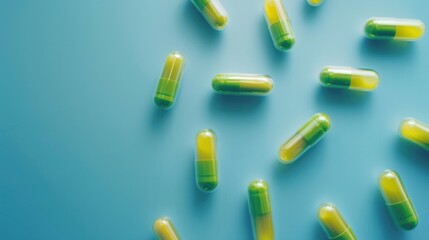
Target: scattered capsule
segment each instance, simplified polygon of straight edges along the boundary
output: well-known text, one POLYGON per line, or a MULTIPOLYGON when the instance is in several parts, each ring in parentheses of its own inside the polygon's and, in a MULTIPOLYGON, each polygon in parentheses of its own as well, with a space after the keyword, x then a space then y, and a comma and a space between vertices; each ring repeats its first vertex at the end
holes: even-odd
POLYGON ((407 140, 418 145, 424 149, 429 151, 429 126, 415 119, 411 118, 407 118, 401 122, 399 130, 402 137, 407 140))
POLYGON ((221 30, 226 27, 226 26, 228 22, 228 16, 226 11, 222 5, 219 0, 192 0, 192 1, 194 5, 205 18, 210 25, 216 30, 221 30))
POLYGON ((381 175, 379 181, 380 189, 385 201, 386 205, 390 212, 392 217, 397 225, 401 228, 405 230, 410 230, 417 226, 418 222, 418 217, 411 201, 407 194, 405 189, 399 176, 395 171, 389 170, 385 170, 381 175))
POLYGON ((379 77, 377 73, 373 70, 365 69, 360 69, 348 67, 330 66, 324 68, 320 74, 320 80, 323 86, 327 87, 336 88, 340 88, 361 91, 371 91, 375 89, 378 85, 379 81, 379 77))
POLYGON ((279 154, 280 161, 283 163, 289 164, 293 162, 302 154, 309 149, 319 141, 327 132, 330 128, 331 124, 331 121, 328 115, 321 113, 317 113, 304 125, 288 140, 280 147, 279 154))
POLYGON ((324 1, 325 0, 307 0, 308 4, 312 6, 317 6, 321 5, 324 1))
POLYGON ((178 52, 173 52, 167 57, 161 77, 160 77, 155 95, 154 100, 155 105, 162 109, 166 109, 171 108, 174 104, 175 100, 180 84, 180 80, 184 66, 184 58, 182 54, 178 52))
POLYGON ((249 185, 248 190, 248 198, 249 210, 251 218, 254 238, 256 240, 274 240, 274 231, 271 211, 271 207, 268 184, 262 179, 252 181, 249 185))
POLYGON ((295 42, 295 39, 291 23, 283 6, 281 0, 265 0, 265 16, 270 32, 273 42, 276 48, 281 51, 287 51, 292 48, 295 42))
POLYGON ((221 94, 232 95, 266 95, 272 90, 273 86, 273 82, 270 76, 266 75, 246 74, 242 74, 227 73, 223 74, 219 74, 214 77, 212 81, 212 87, 214 91, 221 94))
POLYGON ((202 191, 209 192, 214 190, 218 184, 218 169, 216 151, 216 135, 214 131, 210 129, 204 129, 199 132, 196 137, 196 181, 198 188, 202 191))
POLYGON ((320 207, 318 215, 319 221, 326 234, 329 239, 340 240, 358 240, 354 233, 350 227, 344 219, 336 207, 332 204, 324 204, 320 207))
POLYGON ((155 221, 153 225, 153 229, 155 236, 158 240, 177 240, 181 239, 170 219, 166 217, 161 217, 155 221))
POLYGON ((392 40, 414 41, 420 38, 423 34, 425 29, 425 25, 422 21, 414 19, 385 18, 378 17, 374 17, 367 20, 365 27, 365 31, 366 35, 369 39, 392 40))

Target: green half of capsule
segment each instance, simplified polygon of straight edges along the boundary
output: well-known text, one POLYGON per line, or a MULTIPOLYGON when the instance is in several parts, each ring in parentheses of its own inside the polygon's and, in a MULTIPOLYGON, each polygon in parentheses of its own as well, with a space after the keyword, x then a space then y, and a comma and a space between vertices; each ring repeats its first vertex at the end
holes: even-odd
POLYGON ((429 151, 429 126, 413 118, 407 118, 401 122, 399 130, 401 137, 415 144, 416 144, 426 150, 429 151))
POLYGON ((216 30, 221 30, 225 28, 228 22, 228 16, 226 11, 222 5, 219 0, 192 0, 192 1, 194 5, 205 18, 210 25, 216 30))
POLYGON ((336 207, 332 204, 324 204, 320 207, 318 215, 319 221, 326 234, 329 239, 340 240, 358 240, 354 233, 350 227, 344 219, 336 207))
POLYGON ((202 191, 209 192, 214 190, 218 184, 218 168, 216 152, 216 143, 217 139, 216 135, 214 131, 210 129, 204 129, 199 132, 196 137, 196 181, 198 188, 202 191))
POLYGON ((425 28, 425 25, 422 21, 414 19, 387 18, 375 17, 367 20, 365 27, 365 31, 366 35, 369 39, 392 40, 397 40, 412 41, 417 40, 423 36, 425 28))
POLYGON ((248 189, 248 198, 249 210, 251 218, 254 238, 256 240, 274 240, 274 230, 271 211, 271 205, 269 193, 269 188, 267 183, 261 179, 250 182, 248 189))
POLYGON ((178 52, 174 52, 167 56, 163 71, 159 80, 158 84, 154 98, 154 102, 156 106, 162 109, 166 109, 171 108, 174 104, 178 90, 180 85, 180 81, 184 66, 184 62, 185 62, 184 58, 182 54, 178 52))
POLYGON ((265 0, 264 8, 265 10, 265 16, 270 32, 273 42, 276 48, 281 51, 287 51, 292 48, 295 42, 295 38, 292 27, 291 23, 283 6, 281 0, 265 0))
POLYGON ((281 162, 284 163, 289 164, 295 161, 297 158, 314 145, 321 139, 322 139, 329 129, 331 125, 331 121, 328 115, 321 113, 317 113, 289 139, 280 147, 279 152, 279 157, 281 162))
POLYGON ((360 69, 348 67, 334 66, 329 66, 324 68, 320 74, 320 80, 322 85, 327 87, 347 89, 361 91, 373 91, 378 86, 379 80, 379 75, 374 70, 366 69, 360 69))
POLYGON ((153 227, 153 231, 155 236, 157 240, 180 240, 180 237, 171 221, 168 217, 161 217, 154 222, 153 227))
POLYGON ((261 95, 266 95, 272 90, 273 86, 273 82, 270 76, 266 75, 246 74, 225 73, 216 75, 212 80, 212 87, 214 91, 221 94, 234 95, 252 95, 256 96, 261 95))
POLYGON ((379 179, 379 183, 381 192, 384 198, 386 205, 389 210, 394 221, 399 227, 405 230, 410 230, 416 227, 418 223, 418 217, 413 205, 404 187, 400 177, 395 171, 389 170, 385 170, 381 175, 379 179))

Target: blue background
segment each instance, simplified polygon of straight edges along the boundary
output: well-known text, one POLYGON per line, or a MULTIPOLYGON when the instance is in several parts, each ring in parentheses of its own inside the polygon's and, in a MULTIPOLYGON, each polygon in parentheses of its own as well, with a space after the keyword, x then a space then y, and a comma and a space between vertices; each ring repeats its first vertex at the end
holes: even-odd
POLYGON ((222 32, 213 31, 188 0, 151 1, 135 0, 103 0, 69 1, 47 0, 2 0, 0 7, 0 239, 152 239, 152 222, 163 214, 170 216, 184 239, 252 239, 252 233, 247 203, 247 184, 255 178, 263 178, 270 184, 276 239, 327 239, 316 219, 317 208, 324 202, 332 202, 337 206, 360 239, 426 239, 429 234, 429 154, 400 139, 396 131, 400 121, 409 115, 428 123, 429 53, 428 33, 416 43, 385 43, 365 40, 362 29, 367 18, 374 16, 417 18, 429 24, 428 1, 364 0, 360 1, 328 0, 319 8, 312 8, 303 0, 283 0, 296 34, 296 44, 289 53, 278 52, 273 47, 263 15, 263 1, 222 0, 230 18, 229 26, 222 32), (377 177, 387 167, 399 172, 420 216, 419 226, 410 232, 399 231, 393 224, 378 189, 377 177), (292 165, 282 165, 276 160, 278 147, 316 111, 330 114, 333 124, 331 130, 323 140, 292 165), (196 132, 205 127, 217 131, 220 183, 216 192, 209 194, 201 193, 195 185, 194 166, 194 139, 196 132), (321 88, 317 75, 326 64, 371 68, 378 71, 382 80, 375 92, 362 94, 321 88), (269 96, 260 98, 217 96, 211 90, 211 78, 219 72, 238 72, 270 74, 276 85, 269 96), (167 54, 175 49, 183 52, 187 61, 176 106, 170 111, 157 110, 153 104, 153 94, 167 54))

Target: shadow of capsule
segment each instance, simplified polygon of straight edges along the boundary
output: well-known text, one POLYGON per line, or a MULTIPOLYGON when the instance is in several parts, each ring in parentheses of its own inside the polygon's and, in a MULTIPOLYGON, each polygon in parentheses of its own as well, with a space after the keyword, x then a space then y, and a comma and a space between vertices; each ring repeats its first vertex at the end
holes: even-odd
MULTIPOLYGON (((249 211, 249 209, 247 195, 245 195, 243 207, 243 222, 244 228, 246 229, 247 237, 244 239, 253 239, 253 232, 251 218, 249 211)), ((247 191, 246 192, 247 194, 247 191)))
MULTIPOLYGON (((315 220, 313 226, 313 239, 326 239, 327 236, 319 222, 319 220, 317 218, 317 212, 315 212, 315 220)), ((315 210, 318 211, 318 210, 319 209, 315 210)))
POLYGON ((372 92, 365 92, 355 91, 344 89, 338 89, 319 86, 316 91, 317 91, 315 95, 317 104, 324 105, 329 105, 334 104, 338 106, 342 106, 348 108, 364 106, 370 104, 372 96, 372 92))
POLYGON ((423 149, 419 146, 402 138, 398 135, 395 145, 395 149, 397 153, 407 159, 407 160, 410 159, 416 163, 427 168, 429 168, 429 151, 427 151, 423 149))
POLYGON ((389 58, 393 56, 404 57, 411 57, 414 53, 415 46, 414 42, 399 41, 383 40, 373 40, 365 37, 361 39, 360 54, 370 57, 379 56, 385 58, 389 58))
POLYGON ((258 115, 263 110, 263 106, 268 100, 269 96, 243 96, 223 95, 214 93, 210 99, 210 112, 216 115, 220 114, 220 115, 224 114, 245 115, 258 115))

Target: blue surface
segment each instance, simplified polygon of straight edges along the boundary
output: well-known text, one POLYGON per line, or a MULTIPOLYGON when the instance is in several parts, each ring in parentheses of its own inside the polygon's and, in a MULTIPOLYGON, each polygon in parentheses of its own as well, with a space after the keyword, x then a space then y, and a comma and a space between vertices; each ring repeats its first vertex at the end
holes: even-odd
POLYGON ((270 184, 275 227, 277 239, 327 239, 316 219, 317 208, 325 201, 335 203, 360 239, 426 239, 429 234, 429 154, 399 139, 396 129, 403 118, 411 116, 429 123, 428 100, 429 41, 427 33, 419 42, 387 44, 364 40, 363 27, 367 18, 374 16, 417 18, 429 24, 429 2, 396 0, 328 1, 318 8, 310 8, 304 0, 284 0, 298 40, 290 53, 283 54, 274 50, 263 15, 262 1, 222 0, 231 18, 224 32, 214 32, 188 0, 150 1, 135 0, 37 1, 0 1, 0 239, 152 239, 152 223, 159 216, 170 215, 184 239, 252 239, 252 233, 247 203, 247 185, 253 178, 263 178, 270 184), (399 172, 420 216, 419 226, 411 232, 397 231, 387 212, 377 186, 377 176, 388 167, 399 172), (333 128, 321 142, 291 166, 282 165, 276 160, 278 147, 315 112, 324 112, 332 116, 333 128), (216 192, 209 194, 199 192, 194 181, 194 136, 201 128, 213 128, 218 134, 218 152, 221 182, 216 192), (326 64, 373 68, 382 76, 379 88, 374 93, 362 94, 324 89, 318 84, 318 74, 326 64), (276 83, 272 94, 264 98, 215 96, 210 86, 211 78, 219 72, 242 72, 270 74, 276 83), (187 62, 176 107, 167 112, 155 109, 152 98, 166 55, 173 50, 183 51, 187 62))

